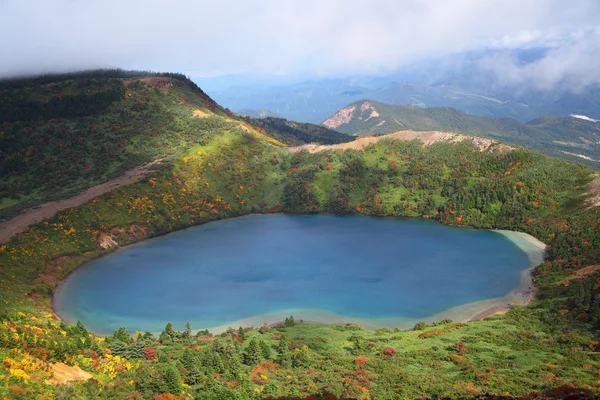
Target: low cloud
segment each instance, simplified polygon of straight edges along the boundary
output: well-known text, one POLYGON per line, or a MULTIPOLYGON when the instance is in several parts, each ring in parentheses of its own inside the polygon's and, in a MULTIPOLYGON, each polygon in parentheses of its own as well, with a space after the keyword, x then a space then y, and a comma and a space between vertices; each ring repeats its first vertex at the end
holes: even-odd
POLYGON ((371 1, 357 0, 253 0, 246 1, 224 0, 217 2, 146 0, 2 0, 0 6, 0 76, 5 76, 95 68, 117 67, 181 72, 196 76, 212 76, 243 73, 284 74, 323 77, 386 73, 419 60, 467 51, 496 47, 520 48, 534 46, 553 46, 568 39, 571 44, 549 52, 547 57, 532 65, 522 66, 509 57, 488 59, 482 65, 508 82, 517 83, 531 80, 541 87, 579 78, 581 83, 598 82, 598 38, 576 37, 573 33, 595 29, 600 19, 600 2, 593 0, 487 0, 375 0, 371 1))
POLYGON ((577 92, 592 84, 600 84, 600 28, 592 31, 579 33, 565 41, 547 50, 544 56, 532 62, 523 62, 519 60, 515 52, 505 52, 482 58, 479 63, 481 69, 492 74, 495 78, 495 83, 500 86, 519 87, 525 87, 540 90, 562 89, 577 92))

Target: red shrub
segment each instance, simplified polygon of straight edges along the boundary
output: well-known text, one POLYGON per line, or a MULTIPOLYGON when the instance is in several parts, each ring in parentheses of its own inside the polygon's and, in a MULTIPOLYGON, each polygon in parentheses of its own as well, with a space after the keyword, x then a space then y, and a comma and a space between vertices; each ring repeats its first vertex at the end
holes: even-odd
POLYGON ((396 354, 396 350, 393 348, 387 348, 383 349, 383 354, 387 356, 394 356, 396 354))

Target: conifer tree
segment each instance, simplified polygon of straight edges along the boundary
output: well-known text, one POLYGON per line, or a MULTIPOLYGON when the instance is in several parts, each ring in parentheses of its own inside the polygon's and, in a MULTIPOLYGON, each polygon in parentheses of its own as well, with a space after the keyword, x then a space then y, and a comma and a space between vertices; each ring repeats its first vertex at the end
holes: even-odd
POLYGON ((113 355, 123 355, 127 350, 127 346, 122 341, 118 340, 115 340, 110 343, 109 348, 110 350, 113 355))
POLYGON ((261 353, 261 349, 256 339, 252 338, 244 353, 244 360, 245 364, 250 366, 255 365, 261 362, 262 355, 261 353))
POLYGON ((174 367, 170 365, 166 365, 163 370, 164 388, 166 392, 176 395, 180 394, 182 390, 182 380, 180 374, 176 371, 174 367))
POLYGON ((146 344, 140 336, 136 342, 129 346, 128 346, 127 350, 125 354, 126 357, 132 359, 139 359, 144 358, 144 353, 146 348, 146 344))
POLYGON ((266 360, 271 360, 272 356, 272 352, 271 348, 264 340, 260 340, 259 343, 260 348, 262 357, 266 360))
POLYGON ((282 336, 279 342, 277 349, 277 356, 276 360, 278 364, 280 364, 284 368, 290 368, 292 365, 292 359, 289 348, 287 340, 282 336))

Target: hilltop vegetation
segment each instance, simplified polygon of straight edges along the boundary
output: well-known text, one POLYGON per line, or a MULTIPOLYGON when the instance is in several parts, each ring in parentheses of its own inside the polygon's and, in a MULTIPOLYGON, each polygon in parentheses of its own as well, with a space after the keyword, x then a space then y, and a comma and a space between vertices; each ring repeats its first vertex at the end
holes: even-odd
MULTIPOLYGON (((600 208, 585 203, 593 173, 591 169, 524 149, 495 145, 483 152, 470 141, 424 145, 417 141, 382 140, 359 151, 290 152, 269 135, 269 130, 247 126, 220 111, 206 108, 213 116, 199 120, 211 123, 189 131, 190 140, 180 140, 152 175, 40 223, 0 247, 0 321, 0 397, 28 399, 40 396, 59 398, 252 399, 330 393, 340 397, 381 399, 449 396, 465 397, 488 393, 518 396, 568 385, 598 394, 600 306, 599 270, 563 285, 564 278, 600 262, 600 208), (51 310, 51 295, 60 281, 79 264, 124 245, 192 225, 257 212, 326 212, 423 217, 458 226, 526 231, 548 244, 547 261, 535 269, 534 278, 539 290, 532 304, 483 321, 463 323, 442 320, 434 326, 418 325, 414 331, 385 330, 367 331, 359 327, 299 323, 290 317, 281 326, 231 330, 217 337, 189 326, 175 327, 168 323, 161 334, 127 332, 126 326, 107 338, 98 338, 81 326, 61 323, 51 310), (80 367, 94 378, 64 386, 48 384, 54 362, 80 367)), ((173 92, 164 93, 142 82, 132 84, 154 93, 147 100, 153 104, 170 101, 173 92)), ((204 105, 194 93, 185 91, 188 103, 204 105)), ((158 107, 156 118, 165 118, 171 111, 158 107)), ((180 118, 193 119, 190 111, 180 118)))
POLYGON ((523 146, 555 156, 586 164, 596 169, 600 169, 600 123, 571 117, 544 117, 525 123, 509 118, 491 118, 465 114, 455 109, 446 107, 424 108, 407 105, 391 105, 368 100, 362 100, 345 106, 322 124, 343 133, 362 136, 383 134, 399 130, 463 132, 472 135, 487 137, 523 146))
MULTIPOLYGON (((183 75, 114 70, 107 70, 4 81, 0 81, 0 207, 0 219, 13 216, 25 208, 50 200, 60 199, 120 175, 130 168, 161 158, 166 158, 181 153, 181 148, 210 139, 206 136, 229 130, 241 130, 261 135, 216 104, 200 89, 183 75)), ((279 126, 269 126, 270 133, 293 144, 304 143, 300 136, 310 124, 295 127, 293 132, 278 133, 279 126)), ((318 141, 318 137, 311 133, 306 136, 318 141)), ((273 139, 274 144, 283 144, 273 139)))

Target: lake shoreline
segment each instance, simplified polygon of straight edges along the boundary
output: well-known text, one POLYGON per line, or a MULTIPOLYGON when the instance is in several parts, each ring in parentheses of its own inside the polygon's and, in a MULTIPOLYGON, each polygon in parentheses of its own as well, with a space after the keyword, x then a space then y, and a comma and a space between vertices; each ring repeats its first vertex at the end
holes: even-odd
MULTIPOLYGON (((525 305, 530 303, 535 296, 535 289, 532 279, 532 272, 534 267, 543 261, 543 251, 545 244, 529 234, 515 231, 491 230, 501 234, 510 240, 529 256, 530 268, 523 271, 520 285, 503 297, 485 300, 458 306, 424 319, 426 323, 448 318, 463 322, 481 319, 493 315, 510 310, 515 305, 525 305)), ((406 329, 412 327, 416 321, 412 318, 401 318, 397 317, 389 318, 366 319, 350 317, 315 309, 293 309, 289 310, 280 310, 274 313, 263 314, 231 322, 225 326, 215 326, 207 329, 215 333, 224 331, 230 326, 259 327, 265 323, 277 323, 284 320, 288 316, 293 314, 295 318, 317 323, 332 324, 355 324, 363 326, 367 329, 388 328, 399 328, 406 329)), ((74 319, 61 310, 61 290, 68 281, 72 273, 91 260, 90 259, 76 267, 61 281, 52 298, 52 309, 60 318, 70 323, 75 323, 74 319)), ((261 213, 253 213, 234 217, 214 220, 152 237, 96 255, 93 259, 114 253, 151 239, 158 238, 187 229, 215 222, 232 219, 266 215, 261 213)), ((417 217, 394 217, 396 218, 419 219, 433 222, 441 225, 457 227, 452 225, 443 224, 435 220, 417 217)), ((459 227, 464 229, 479 230, 490 230, 470 227, 459 227)), ((338 215, 329 213, 319 213, 321 214, 338 215)), ((357 214, 363 216, 368 216, 363 214, 357 214)))

